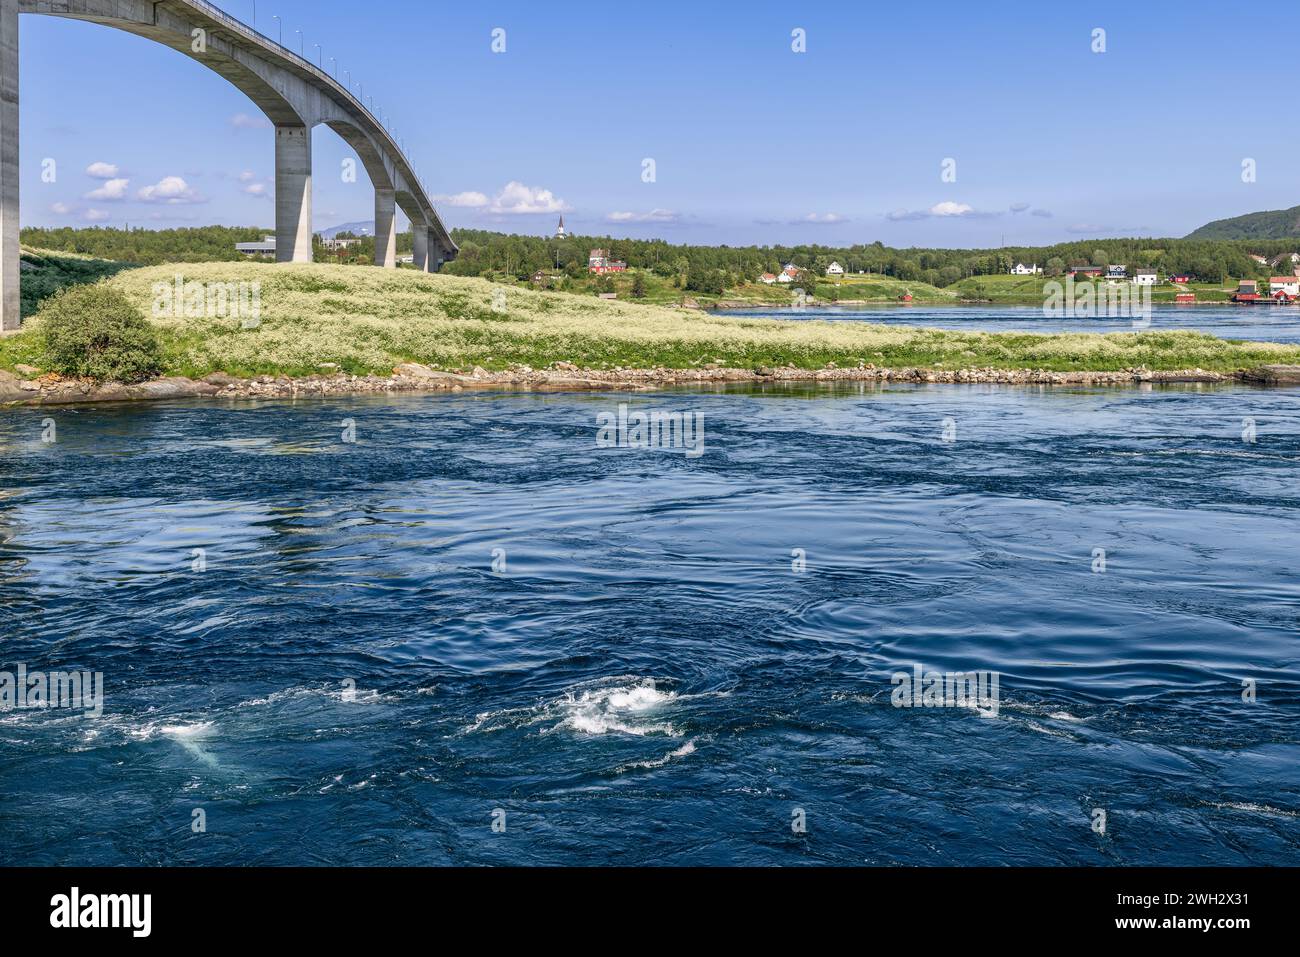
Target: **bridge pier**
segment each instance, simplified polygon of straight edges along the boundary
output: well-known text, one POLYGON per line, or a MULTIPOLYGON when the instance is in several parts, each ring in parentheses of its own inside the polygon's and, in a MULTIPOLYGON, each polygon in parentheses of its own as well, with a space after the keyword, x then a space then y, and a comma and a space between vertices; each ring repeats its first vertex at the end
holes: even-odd
POLYGON ((413 223, 412 227, 413 233, 413 243, 414 265, 417 270, 424 272, 430 272, 430 231, 428 227, 413 223))
POLYGON ((312 151, 311 130, 304 126, 276 126, 276 260, 282 263, 309 263, 313 261, 312 198, 312 151))
POLYGON ((396 190, 375 188, 375 264, 381 267, 395 269, 397 265, 396 242, 396 190))
POLYGON ((0 0, 0 333, 19 329, 21 324, 19 207, 20 201, 19 156, 19 0, 0 0))

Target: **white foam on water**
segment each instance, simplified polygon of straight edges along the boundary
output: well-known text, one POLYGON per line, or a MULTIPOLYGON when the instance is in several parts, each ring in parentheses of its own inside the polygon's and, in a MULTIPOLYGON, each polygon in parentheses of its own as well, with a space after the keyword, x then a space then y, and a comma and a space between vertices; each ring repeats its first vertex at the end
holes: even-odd
POLYGON ((1300 811, 1283 809, 1251 802, 1206 802, 1208 806, 1214 807, 1219 809, 1239 811, 1292 818, 1300 818, 1300 811))
POLYGON ((147 741, 162 737, 173 740, 190 755, 205 764, 214 767, 218 766, 217 759, 199 743, 211 735, 215 726, 214 722, 209 720, 184 723, 171 723, 153 722, 127 731, 128 736, 147 741))
POLYGON ((616 770, 620 774, 633 769, 653 769, 663 767, 675 759, 685 757, 695 753, 696 749, 694 738, 681 746, 669 752, 660 758, 656 759, 634 762, 624 765, 616 770))
POLYGON ((236 709, 243 709, 272 706, 302 698, 323 698, 350 704, 372 704, 397 702, 401 696, 396 693, 384 693, 374 689, 348 689, 337 685, 293 687, 273 692, 264 696, 246 700, 236 705, 236 709))
POLYGON ((681 700, 676 693, 658 688, 654 679, 631 676, 619 676, 590 682, 566 692, 560 698, 526 707, 479 713, 471 724, 463 729, 463 733, 492 732, 541 724, 549 725, 542 733, 565 730, 586 736, 598 736, 613 733, 641 736, 650 735, 682 736, 682 732, 658 716, 681 700))
POLYGON ((636 685, 590 689, 577 694, 569 692, 557 705, 562 718, 556 728, 563 728, 589 735, 601 735, 613 732, 640 736, 654 734, 680 736, 680 732, 666 722, 644 721, 646 716, 662 709, 676 700, 676 693, 659 690, 650 680, 636 685))

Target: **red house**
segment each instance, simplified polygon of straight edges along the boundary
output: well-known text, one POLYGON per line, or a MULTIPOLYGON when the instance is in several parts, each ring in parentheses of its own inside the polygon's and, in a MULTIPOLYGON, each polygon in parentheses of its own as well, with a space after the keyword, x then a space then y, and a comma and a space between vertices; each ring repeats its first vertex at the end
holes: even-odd
POLYGON ((592 249, 589 255, 589 272, 593 274, 621 273, 627 270, 626 262, 609 258, 608 251, 603 249, 592 249))
POLYGON ((1191 281, 1191 277, 1185 274, 1182 274, 1169 277, 1169 281, 1172 283, 1181 284, 1186 284, 1191 281))
POLYGON ((1071 266, 1068 273, 1071 277, 1082 276, 1092 278, 1100 277, 1104 271, 1103 267, 1099 266, 1083 265, 1085 266, 1071 266))

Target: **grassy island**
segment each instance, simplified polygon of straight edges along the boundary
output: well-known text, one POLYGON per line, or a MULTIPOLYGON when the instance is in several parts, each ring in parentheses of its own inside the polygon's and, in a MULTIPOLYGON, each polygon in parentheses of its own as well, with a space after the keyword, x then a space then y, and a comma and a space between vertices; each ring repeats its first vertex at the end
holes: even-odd
MULTIPOLYGON (((1129 369, 1231 371, 1267 364, 1300 364, 1300 348, 1276 344, 1230 341, 1192 332, 1151 330, 1106 334, 1037 334, 952 331, 857 322, 796 321, 719 315, 701 311, 494 284, 481 279, 330 265, 278 265, 252 262, 167 265, 133 269, 86 261, 73 270, 121 291, 156 328, 166 374, 196 378, 211 374, 308 376, 327 368, 355 374, 389 374, 400 362, 417 362, 439 370, 504 370, 521 364, 541 369, 560 362, 595 370, 622 368, 696 369, 714 364, 728 368, 853 366, 1108 371, 1129 369), (256 322, 237 315, 187 316, 183 307, 155 310, 158 289, 174 286, 177 280, 209 289, 243 283, 258 290, 256 322)), ((0 369, 12 373, 19 366, 43 367, 39 313, 20 333, 0 339, 0 369)), ((48 265, 24 272, 41 282, 48 265)))

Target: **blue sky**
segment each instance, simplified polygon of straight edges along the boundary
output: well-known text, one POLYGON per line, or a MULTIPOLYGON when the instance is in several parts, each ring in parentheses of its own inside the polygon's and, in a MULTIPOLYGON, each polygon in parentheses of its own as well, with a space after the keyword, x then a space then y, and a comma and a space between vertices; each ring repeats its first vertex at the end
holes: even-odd
MULTIPOLYGON (((560 210, 574 231, 717 244, 825 242, 970 247, 1127 235, 1182 235, 1209 219, 1300 204, 1300 125, 1277 117, 1289 100, 1286 55, 1294 29, 1268 40, 1274 20, 1252 18, 1210 0, 1049 6, 1034 2, 812 3, 438 3, 425 0, 257 0, 258 27, 275 38, 280 15, 287 45, 336 59, 391 118, 450 225, 530 233, 552 232, 560 210), (1106 53, 1092 53, 1094 28, 1105 29, 1106 53), (793 30, 806 30, 806 53, 792 52, 793 30), (506 52, 491 52, 495 28, 505 29, 506 52), (1242 182, 1242 161, 1255 160, 1256 182, 1242 182), (956 182, 942 181, 944 159, 955 159, 956 182), (646 158, 655 160, 655 182, 642 181, 646 158)), ((36 15, 21 17, 23 225, 263 225, 272 224, 273 133, 249 100, 205 67, 157 44, 96 25, 36 15), (47 158, 57 162, 55 182, 42 181, 47 158)), ((314 131, 316 228, 373 218, 369 183, 346 184, 338 172, 351 151, 324 126, 314 131)), ((254 0, 218 0, 225 10, 251 23, 254 0)))

